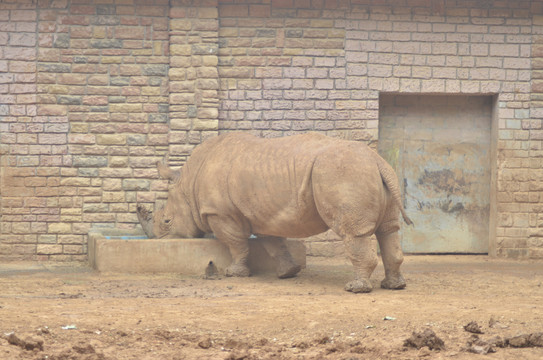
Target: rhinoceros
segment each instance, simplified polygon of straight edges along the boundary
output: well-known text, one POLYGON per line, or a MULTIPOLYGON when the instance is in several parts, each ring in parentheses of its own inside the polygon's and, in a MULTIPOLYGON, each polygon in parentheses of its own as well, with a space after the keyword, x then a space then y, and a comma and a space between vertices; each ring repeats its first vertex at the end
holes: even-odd
POLYGON ((399 268, 403 260, 399 236, 399 211, 408 225, 412 223, 403 208, 397 176, 389 164, 374 151, 363 143, 332 138, 318 133, 310 133, 271 139, 258 138, 246 133, 227 133, 205 141, 194 149, 190 157, 181 170, 173 170, 161 163, 157 164, 160 176, 169 180, 167 204, 153 214, 142 206, 138 206, 138 218, 144 230, 150 238, 180 237, 193 238, 212 233, 229 248, 233 261, 225 271, 227 276, 249 276, 248 259, 248 240, 253 234, 262 241, 264 247, 277 262, 277 274, 281 279, 295 276, 302 268, 294 262, 285 244, 285 238, 305 238, 331 229, 342 238, 355 271, 355 278, 346 285, 345 290, 353 292, 370 292, 372 288, 370 277, 378 262, 377 252, 370 237, 375 234, 379 243, 386 276, 380 286, 389 289, 401 289, 407 286, 399 268))

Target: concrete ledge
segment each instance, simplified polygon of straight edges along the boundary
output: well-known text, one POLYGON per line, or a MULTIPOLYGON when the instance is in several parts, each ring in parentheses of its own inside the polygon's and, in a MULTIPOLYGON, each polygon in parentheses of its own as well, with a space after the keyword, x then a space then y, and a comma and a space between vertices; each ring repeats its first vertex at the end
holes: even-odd
MULTIPOLYGON (((224 270, 231 262, 231 258, 228 248, 217 240, 213 238, 183 239, 147 239, 142 231, 136 231, 113 229, 99 229, 89 231, 88 243, 89 259, 91 267, 103 272, 148 273, 178 273, 188 275, 203 275, 209 261, 213 261, 219 269, 220 274, 224 274, 224 270)), ((275 273, 275 262, 267 253, 257 239, 250 239, 249 267, 254 274, 269 272, 275 273)), ((300 240, 293 240, 289 239, 286 244, 295 261, 304 268, 306 264, 306 252, 304 242, 300 240)))

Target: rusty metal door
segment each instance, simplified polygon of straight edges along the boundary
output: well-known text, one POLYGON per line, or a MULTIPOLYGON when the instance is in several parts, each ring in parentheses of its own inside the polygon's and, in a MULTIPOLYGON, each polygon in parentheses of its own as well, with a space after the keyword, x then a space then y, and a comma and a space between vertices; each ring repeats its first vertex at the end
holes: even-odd
POLYGON ((487 253, 489 238, 490 196, 490 152, 492 105, 492 96, 439 96, 383 95, 380 100, 379 152, 395 169, 403 186, 404 203, 408 214, 415 223, 414 227, 402 226, 402 248, 407 253, 487 253))

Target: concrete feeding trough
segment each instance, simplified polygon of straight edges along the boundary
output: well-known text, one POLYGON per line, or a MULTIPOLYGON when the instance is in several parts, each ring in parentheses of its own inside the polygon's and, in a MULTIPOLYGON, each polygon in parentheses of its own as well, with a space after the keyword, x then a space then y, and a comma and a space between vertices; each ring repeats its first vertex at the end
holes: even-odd
MULTIPOLYGON (((148 239, 142 231, 134 230, 106 229, 93 229, 89 232, 88 241, 89 262, 94 269, 103 272, 146 273, 177 273, 187 275, 203 275, 209 262, 213 261, 222 276, 225 269, 231 262, 231 257, 227 247, 214 238, 164 239, 148 239)), ((276 265, 275 260, 271 258, 257 239, 249 239, 249 266, 253 274, 270 272, 274 273, 276 265)), ((306 264, 306 250, 303 240, 287 239, 287 246, 295 261, 304 268, 306 264)))

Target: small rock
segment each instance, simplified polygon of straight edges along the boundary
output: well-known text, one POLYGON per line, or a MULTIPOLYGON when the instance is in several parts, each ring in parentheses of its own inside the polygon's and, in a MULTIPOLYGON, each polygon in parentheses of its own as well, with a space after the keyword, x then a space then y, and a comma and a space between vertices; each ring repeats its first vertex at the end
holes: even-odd
POLYGON ((483 332, 480 327, 475 321, 471 321, 471 322, 464 326, 464 330, 471 333, 478 334, 483 334, 483 332))
POLYGON ((418 357, 427 357, 431 355, 431 350, 426 346, 425 346, 421 348, 418 353, 418 357))
POLYGON ((404 341, 404 346, 408 347, 412 347, 420 349, 426 346, 431 350, 441 350, 445 348, 444 341, 437 336, 434 331, 430 329, 427 329, 422 332, 413 332, 412 336, 404 341))
POLYGON ((519 348, 528 347, 529 345, 529 336, 528 334, 524 334, 522 335, 521 335, 510 338, 507 339, 507 344, 512 347, 519 348))
POLYGON ((543 333, 539 332, 539 333, 524 334, 509 338, 505 340, 506 344, 512 347, 520 348, 525 347, 543 347, 543 333))
POLYGON ((94 348, 91 344, 83 342, 75 345, 72 347, 74 351, 80 354, 92 354, 96 353, 95 349, 94 348))
POLYGON ((529 343, 530 341, 531 346, 538 347, 543 347, 543 333, 539 332, 540 333, 534 333, 530 334, 529 343))
POLYGON ((329 337, 325 335, 316 339, 315 340, 316 343, 322 345, 330 343, 331 341, 330 337, 329 337))
POLYGON ((14 333, 10 333, 6 338, 9 344, 21 347, 23 349, 28 350, 32 350, 36 349, 43 352, 43 346, 44 340, 40 337, 33 337, 29 336, 25 338, 20 337, 14 333))
POLYGON ((488 344, 485 345, 472 345, 469 349, 468 347, 468 352, 485 355, 489 353, 492 353, 496 351, 488 344))
POLYGON ((294 348, 302 349, 306 349, 309 348, 309 344, 307 342, 303 341, 297 341, 292 344, 293 349, 294 348))
POLYGON ((359 345, 355 345, 357 346, 352 347, 350 351, 351 353, 362 354, 368 351, 365 346, 359 345))
POLYGON ((209 261, 209 262, 205 270, 204 278, 209 280, 214 279, 215 279, 219 276, 219 272, 217 267, 216 266, 213 261, 209 261))
POLYGON ((489 321, 489 327, 491 328, 495 328, 504 329, 509 327, 500 323, 493 317, 491 317, 489 321))
POLYGON ((37 334, 39 335, 46 334, 50 334, 50 330, 46 325, 45 327, 37 329, 37 334))
POLYGON ((211 348, 212 344, 212 342, 210 338, 209 337, 202 340, 198 343, 198 346, 203 349, 207 349, 211 348))
POLYGON ((473 353, 485 355, 489 353, 493 353, 496 352, 496 347, 501 348, 505 347, 505 342, 500 336, 496 336, 491 338, 487 340, 480 339, 478 335, 472 335, 469 341, 468 339, 467 347, 463 350, 473 353))

